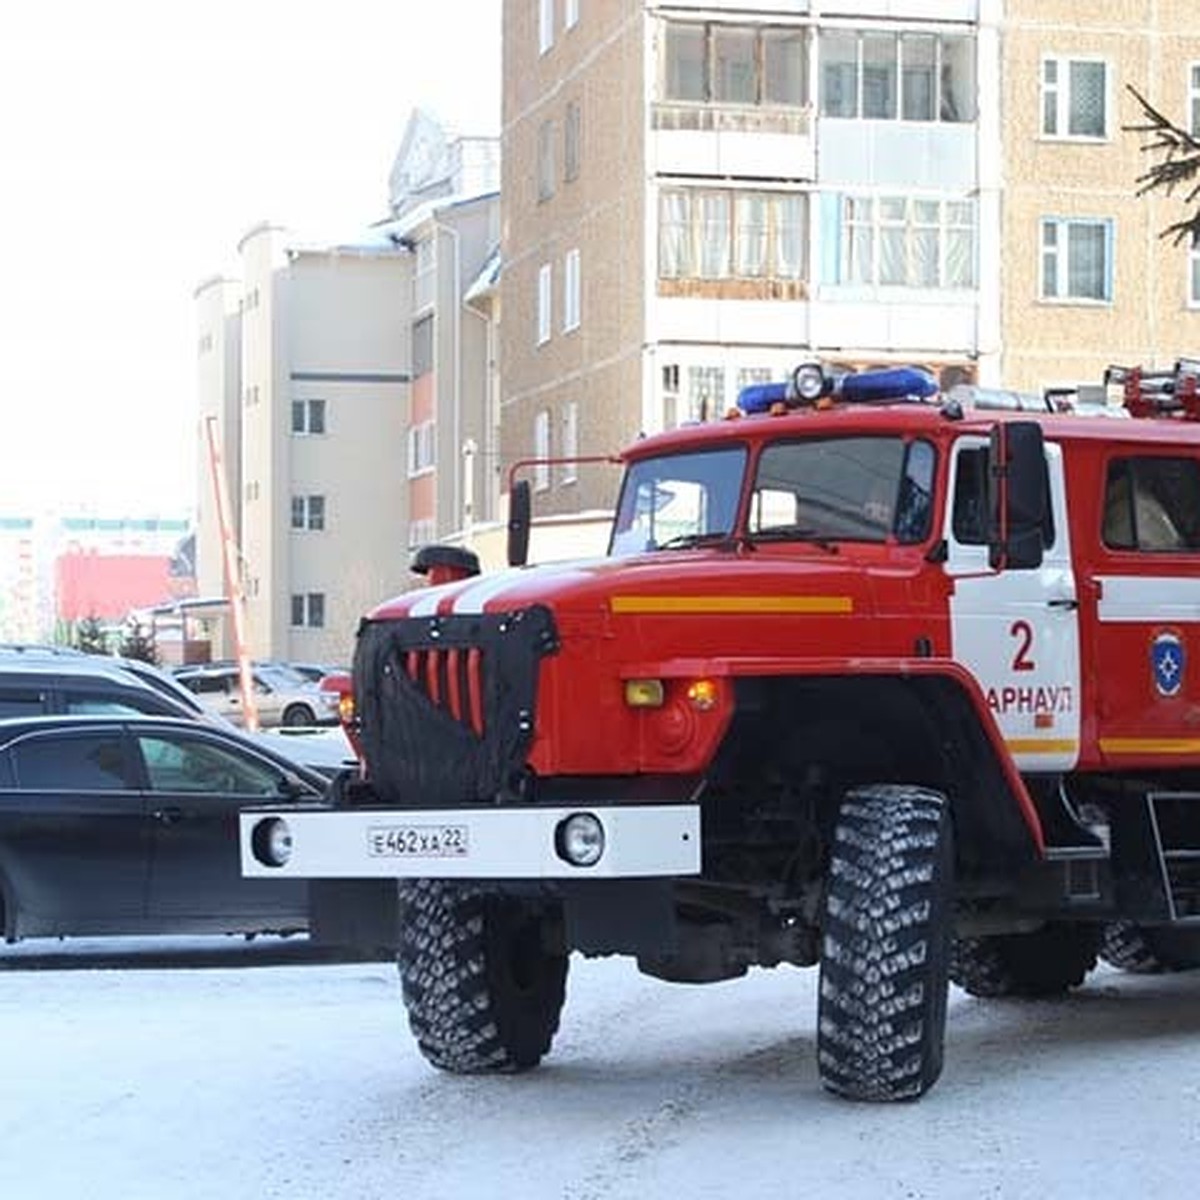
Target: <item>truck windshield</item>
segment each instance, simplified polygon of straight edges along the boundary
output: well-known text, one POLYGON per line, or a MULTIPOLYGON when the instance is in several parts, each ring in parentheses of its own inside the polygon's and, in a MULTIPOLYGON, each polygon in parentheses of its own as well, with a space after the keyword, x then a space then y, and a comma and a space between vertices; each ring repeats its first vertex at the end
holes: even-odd
POLYGON ((628 468, 623 484, 609 549, 610 556, 622 556, 656 550, 685 548, 729 535, 733 529, 746 462, 746 448, 737 446, 637 461, 628 468))
POLYGON ((758 461, 746 531, 757 540, 817 539, 882 542, 891 536, 905 543, 921 542, 929 535, 936 454, 930 443, 891 436, 860 436, 779 442, 764 449, 758 461))

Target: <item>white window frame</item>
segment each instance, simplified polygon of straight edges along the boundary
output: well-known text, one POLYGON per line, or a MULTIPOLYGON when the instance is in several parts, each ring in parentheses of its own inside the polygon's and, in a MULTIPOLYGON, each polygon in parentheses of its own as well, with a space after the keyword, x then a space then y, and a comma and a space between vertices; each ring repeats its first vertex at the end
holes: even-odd
POLYGON ((555 0, 539 0, 538 38, 539 54, 544 55, 554 46, 554 16, 555 0))
POLYGON ((436 468, 436 422, 428 420, 411 426, 408 431, 408 449, 407 454, 408 474, 410 478, 429 473, 436 468))
POLYGON ((581 306, 581 279, 580 252, 578 248, 573 248, 564 255, 563 266, 563 297, 562 330, 564 334, 578 329, 581 322, 580 310, 581 306))
POLYGON ((1086 55, 1042 55, 1039 78, 1039 135, 1042 140, 1093 143, 1103 143, 1111 140, 1113 119, 1113 99, 1112 92, 1114 71, 1111 63, 1103 57, 1086 55), (1077 134, 1069 132, 1071 105, 1070 70, 1071 64, 1100 64, 1104 69, 1104 128, 1101 134, 1077 134), (1055 129, 1050 131, 1046 126, 1046 110, 1048 98, 1054 99, 1055 129), (1046 81, 1046 68, 1049 63, 1056 64, 1056 81, 1052 84, 1046 81))
POLYGON ((1100 307, 1112 305, 1115 288, 1115 223, 1111 218, 1093 217, 1061 217, 1045 216, 1039 220, 1039 239, 1038 298, 1043 303, 1100 307), (1074 296, 1064 290, 1069 279, 1069 229, 1076 225, 1099 226, 1105 231, 1104 295, 1100 297, 1074 296), (1056 261, 1057 288, 1053 294, 1047 294, 1046 263, 1048 255, 1053 255, 1056 261), (1048 246, 1046 234, 1049 228, 1055 229, 1054 244, 1048 246))
POLYGON ((564 11, 563 24, 564 30, 569 30, 575 27, 578 23, 580 15, 580 0, 564 0, 564 11))
POLYGON ((544 263, 539 267, 537 285, 537 345, 541 346, 549 342, 552 332, 552 264, 544 263))
POLYGON ((418 518, 409 522, 408 531, 408 550, 414 550, 436 541, 436 522, 431 518, 418 518))
MULTIPOLYGON (((564 405, 561 421, 562 434, 561 441, 561 454, 563 458, 574 458, 578 456, 578 402, 570 401, 564 405)), ((563 464, 560 482, 563 486, 578 482, 578 463, 568 462, 563 464)))
POLYGON ((325 592, 307 592, 305 593, 292 593, 290 597, 290 618, 289 623, 291 628, 306 628, 321 629, 326 628, 327 608, 325 592), (314 610, 319 608, 321 619, 318 623, 313 618, 314 610), (296 617, 298 612, 302 620, 297 621, 296 617))
POLYGON ((1187 308, 1192 309, 1200 309, 1200 237, 1193 235, 1189 244, 1187 259, 1188 278, 1187 283, 1187 308))
POLYGON ((291 511, 290 526, 293 532, 323 532, 327 526, 327 513, 326 498, 324 494, 296 494, 291 497, 291 511), (314 515, 319 512, 319 524, 314 515))
POLYGON ((1194 61, 1189 63, 1187 68, 1188 92, 1188 106, 1187 110, 1190 122, 1189 131, 1194 137, 1200 137, 1200 62, 1194 61))
MULTIPOLYGON (((537 412, 534 419, 534 458, 541 460, 550 458, 550 410, 543 409, 537 412)), ((540 461, 535 464, 533 485, 535 491, 546 491, 550 485, 550 468, 548 462, 540 461)))

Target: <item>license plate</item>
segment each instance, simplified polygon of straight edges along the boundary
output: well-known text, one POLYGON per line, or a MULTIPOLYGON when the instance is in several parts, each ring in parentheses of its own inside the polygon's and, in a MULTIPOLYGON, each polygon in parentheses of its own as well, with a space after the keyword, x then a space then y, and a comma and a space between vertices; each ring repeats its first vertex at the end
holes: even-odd
POLYGON ((367 828, 368 853, 372 857, 410 857, 443 858, 463 857, 469 854, 468 826, 463 825, 400 825, 367 828))

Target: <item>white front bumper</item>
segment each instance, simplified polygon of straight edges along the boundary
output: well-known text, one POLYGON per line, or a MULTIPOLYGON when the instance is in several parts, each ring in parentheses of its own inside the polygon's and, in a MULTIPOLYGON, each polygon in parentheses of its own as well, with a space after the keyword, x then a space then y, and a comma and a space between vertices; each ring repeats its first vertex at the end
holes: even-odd
POLYGON ((698 805, 477 809, 413 811, 377 810, 298 812, 261 810, 239 814, 242 875, 247 877, 346 878, 388 877, 540 879, 594 877, 600 878, 693 875, 700 872, 700 814, 698 805), (568 864, 556 851, 556 831, 564 818, 584 811, 600 819, 605 833, 604 854, 592 867, 568 864), (292 839, 292 854, 284 866, 272 866, 259 861, 254 852, 254 830, 261 822, 274 819, 286 820, 292 839))

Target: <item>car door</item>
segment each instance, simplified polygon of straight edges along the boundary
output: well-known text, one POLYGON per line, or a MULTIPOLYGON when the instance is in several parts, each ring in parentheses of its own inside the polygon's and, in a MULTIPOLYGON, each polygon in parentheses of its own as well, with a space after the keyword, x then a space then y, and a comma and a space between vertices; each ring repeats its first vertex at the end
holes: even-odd
POLYGON ((135 763, 119 725, 77 730, 57 730, 31 733, 11 744, 0 799, 0 866, 12 892, 22 929, 29 933, 72 935, 144 932, 150 844, 149 821, 135 763))
POLYGON ((952 580, 950 611, 953 655, 976 676, 1001 733, 1019 768, 1028 772, 1071 770, 1080 753, 1080 647, 1078 601, 1071 551, 1061 447, 1048 441, 1045 445, 1049 507, 1043 530, 1044 556, 1038 569, 994 571, 989 567, 981 502, 987 451, 986 439, 964 436, 955 446, 950 484, 953 503, 947 508, 945 572, 952 580))
POLYGON ((134 731, 133 736, 145 769, 148 806, 153 826, 148 906, 148 919, 166 931, 170 929, 221 932, 249 932, 302 928, 307 926, 307 883, 301 879, 261 880, 241 877, 237 817, 241 806, 278 800, 288 787, 284 770, 225 739, 173 728, 134 731))

